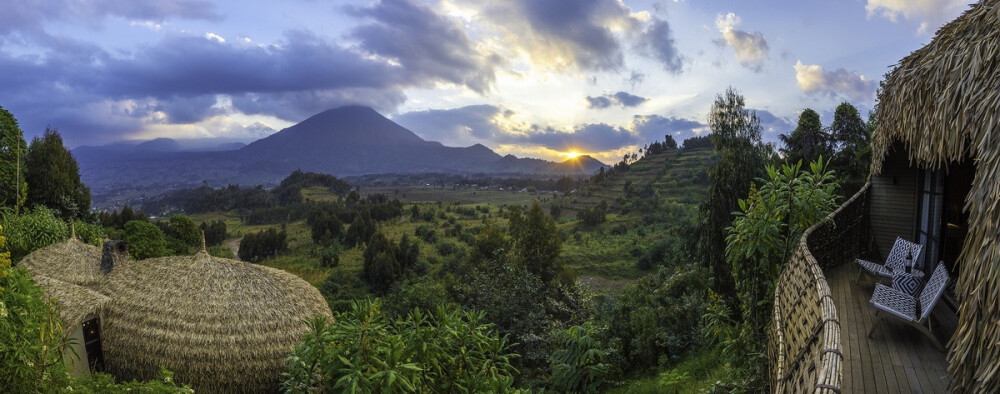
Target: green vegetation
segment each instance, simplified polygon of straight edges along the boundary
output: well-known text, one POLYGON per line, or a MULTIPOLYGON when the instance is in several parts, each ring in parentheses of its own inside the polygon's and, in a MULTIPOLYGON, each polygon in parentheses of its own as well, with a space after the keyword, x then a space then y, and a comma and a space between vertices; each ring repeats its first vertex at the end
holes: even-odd
POLYGON ((404 317, 393 320, 382 313, 379 301, 352 302, 350 311, 336 314, 332 323, 319 319, 311 323, 311 330, 290 357, 290 364, 283 386, 285 390, 296 392, 318 391, 371 392, 510 392, 514 383, 515 370, 510 361, 515 358, 506 340, 497 335, 480 313, 441 308, 429 314, 416 309, 404 317))
POLYGON ((0 205, 14 207, 15 212, 19 211, 21 206, 25 204, 27 197, 27 184, 24 173, 25 166, 23 161, 28 149, 17 121, 9 111, 0 106, 0 205))
POLYGON ((42 137, 33 139, 24 158, 24 178, 29 186, 27 194, 27 206, 31 207, 43 205, 55 211, 59 217, 66 219, 73 218, 85 218, 90 216, 90 189, 81 182, 78 164, 69 151, 63 145, 62 138, 55 129, 47 129, 42 137))

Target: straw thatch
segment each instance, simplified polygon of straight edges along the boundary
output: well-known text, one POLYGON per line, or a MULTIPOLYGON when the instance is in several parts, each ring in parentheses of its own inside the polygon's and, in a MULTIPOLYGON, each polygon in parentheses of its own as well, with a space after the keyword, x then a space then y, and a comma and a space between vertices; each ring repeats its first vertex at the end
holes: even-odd
POLYGON ((33 275, 35 281, 44 291, 47 297, 54 299, 59 306, 59 316, 64 324, 64 331, 68 334, 81 324, 89 315, 97 315, 110 300, 108 297, 87 288, 45 276, 33 275))
POLYGON ((115 268, 101 286, 102 292, 113 297, 105 310, 102 337, 107 368, 115 377, 126 379, 148 379, 156 376, 160 366, 173 370, 177 381, 191 384, 196 390, 208 392, 256 392, 277 390, 281 372, 286 369, 286 358, 307 330, 306 321, 316 315, 331 316, 331 312, 318 290, 296 276, 276 269, 210 256, 203 251, 193 256, 150 259, 115 268))
POLYGON ((94 290, 101 280, 105 277, 100 268, 101 252, 97 247, 83 243, 74 237, 64 242, 56 243, 30 253, 18 265, 23 267, 36 279, 43 276, 94 290))
POLYGON ((974 5, 960 17, 941 28, 930 43, 903 59, 887 79, 881 96, 877 118, 878 128, 873 137, 872 174, 879 174, 885 157, 894 141, 902 141, 907 148, 911 164, 930 169, 944 168, 951 161, 976 160, 976 174, 965 205, 969 215, 969 230, 960 258, 956 292, 959 299, 959 318, 957 330, 951 340, 948 358, 953 390, 957 392, 995 392, 1000 389, 1000 264, 1000 182, 1000 31, 1000 0, 986 0, 974 5))

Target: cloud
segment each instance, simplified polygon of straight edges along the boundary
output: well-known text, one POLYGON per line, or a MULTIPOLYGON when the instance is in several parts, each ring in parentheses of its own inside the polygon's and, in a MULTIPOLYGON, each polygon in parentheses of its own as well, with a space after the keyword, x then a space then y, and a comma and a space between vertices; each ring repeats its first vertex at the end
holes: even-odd
POLYGON ((923 34, 958 15, 960 11, 965 8, 968 1, 964 0, 868 0, 865 7, 869 19, 876 15, 888 19, 894 23, 904 19, 919 22, 918 33, 923 34))
POLYGON ((623 108, 630 107, 637 107, 650 99, 635 95, 622 91, 620 91, 614 94, 605 94, 601 96, 586 96, 585 99, 587 102, 588 108, 597 109, 601 109, 608 108, 614 105, 619 105, 623 108))
POLYGON ((547 1, 525 0, 502 0, 487 2, 471 0, 453 0, 460 6, 473 11, 478 17, 483 27, 498 35, 501 43, 510 52, 508 57, 527 56, 533 64, 560 70, 568 66, 591 70, 611 70, 620 68, 623 64, 621 34, 638 31, 642 22, 619 0, 557 0, 547 1))
POLYGON ((0 16, 0 34, 18 31, 34 35, 44 34, 44 23, 48 22, 81 23, 98 29, 106 18, 117 17, 140 22, 147 21, 153 23, 149 26, 159 26, 155 22, 161 22, 171 18, 199 19, 204 20, 217 20, 222 19, 211 2, 199 0, 172 0, 152 1, 106 0, 80 1, 74 0, 51 0, 47 1, 15 1, 6 3, 0 16))
POLYGON ((348 35, 360 41, 362 50, 400 64, 412 81, 427 80, 437 80, 467 87, 479 93, 485 93, 495 81, 495 68, 503 64, 503 59, 491 52, 479 49, 456 20, 437 14, 428 6, 415 4, 407 0, 385 0, 366 8, 347 7, 348 12, 358 17, 367 19, 372 22, 356 28, 348 35))
POLYGON ((796 127, 796 121, 785 118, 779 117, 766 110, 756 109, 755 112, 760 120, 764 140, 776 140, 776 134, 787 134, 796 127), (768 138, 770 136, 773 138, 768 138))
POLYGON ((707 125, 700 122, 682 118, 653 115, 635 115, 631 123, 621 126, 602 123, 585 123, 568 128, 562 128, 519 121, 518 113, 503 107, 491 105, 473 105, 452 109, 442 109, 411 112, 395 116, 393 120, 428 140, 438 141, 451 146, 466 146, 478 143, 493 147, 515 145, 530 148, 544 148, 555 151, 566 151, 573 150, 590 153, 611 152, 660 140, 667 134, 673 135, 678 142, 707 130, 707 125))
POLYGON ((875 81, 869 80, 863 75, 840 68, 832 71, 826 71, 821 65, 807 65, 798 60, 794 66, 797 83, 800 89, 809 94, 816 94, 839 98, 843 98, 853 101, 867 102, 872 100, 875 87, 875 81))
POLYGON ((738 62, 743 66, 756 72, 760 72, 768 55, 769 48, 767 42, 762 33, 759 32, 753 33, 736 29, 742 22, 738 16, 731 12, 725 15, 718 15, 716 19, 716 26, 723 36, 721 43, 734 49, 738 62))
POLYGON ((658 115, 635 115, 630 128, 645 142, 658 141, 662 141, 666 135, 671 135, 679 145, 684 140, 709 131, 708 125, 694 120, 675 117, 665 117, 658 115))
POLYGON ((668 23, 661 19, 654 18, 642 34, 637 45, 642 52, 648 56, 659 61, 664 70, 673 74, 679 74, 683 68, 683 58, 678 50, 670 27, 668 23))

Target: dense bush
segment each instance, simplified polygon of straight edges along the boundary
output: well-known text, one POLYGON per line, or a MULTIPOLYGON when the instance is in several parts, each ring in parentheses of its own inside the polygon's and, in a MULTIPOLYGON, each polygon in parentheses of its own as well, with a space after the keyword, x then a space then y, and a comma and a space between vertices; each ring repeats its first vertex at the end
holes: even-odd
POLYGON ((266 258, 271 257, 288 250, 287 234, 285 230, 278 231, 274 227, 269 229, 255 233, 245 235, 240 242, 238 251, 240 260, 251 262, 259 262, 266 258))
POLYGON ((605 362, 608 352, 604 347, 593 325, 585 324, 571 327, 557 335, 561 341, 560 348, 553 353, 552 372, 551 380, 553 388, 560 392, 585 393, 595 393, 606 382, 605 378, 611 370, 611 366, 605 362))
POLYGON ((701 320, 707 306, 706 293, 708 286, 708 276, 704 269, 693 264, 672 269, 662 268, 656 273, 642 278, 636 283, 628 287, 619 295, 607 298, 601 305, 600 319, 608 328, 609 344, 616 349, 614 356, 617 365, 624 371, 641 371, 672 364, 696 349, 702 342, 701 320))
POLYGON ((228 236, 227 233, 227 225, 222 219, 209 222, 201 222, 200 228, 204 233, 206 246, 214 246, 222 244, 228 236))
POLYGON ((489 324, 485 324, 481 313, 440 308, 430 315, 416 309, 404 318, 390 320, 382 311, 379 301, 354 302, 349 311, 335 314, 333 324, 319 318, 310 323, 310 330, 291 354, 283 388, 291 392, 399 392, 511 392, 516 372, 510 361, 518 356, 510 352, 509 345, 489 324))
POLYGON ((403 236, 399 243, 389 239, 383 233, 377 232, 371 239, 367 245, 364 254, 364 262, 361 277, 369 286, 372 292, 376 294, 383 294, 390 289, 393 284, 407 273, 416 267, 419 256, 419 246, 415 243, 411 242, 408 236, 403 236))
POLYGON ((74 220, 73 224, 76 237, 82 242, 90 244, 100 248, 103 242, 103 238, 106 234, 105 230, 100 224, 86 222, 81 220, 74 220))
POLYGON ((592 207, 583 209, 577 212, 577 217, 581 222, 585 226, 591 227, 606 221, 607 206, 607 202, 603 201, 602 202, 592 207))
POLYGON ((164 232, 158 227, 150 222, 139 220, 133 220, 125 224, 124 229, 124 239, 128 246, 130 254, 136 259, 143 259, 166 256, 169 252, 167 248, 167 242, 164 232))
POLYGON ((48 299, 23 268, 12 268, 9 253, 5 250, 4 237, 0 235, 0 301, 0 372, 0 392, 9 393, 26 393, 54 391, 59 384, 60 379, 65 379, 65 366, 63 365, 61 348, 66 345, 63 324, 56 312, 56 304, 48 299))
POLYGON ((69 229, 66 223, 57 217, 53 211, 43 206, 37 206, 29 211, 23 212, 19 215, 14 213, 12 209, 6 208, 2 209, 3 223, 3 235, 7 240, 7 247, 14 262, 18 262, 33 251, 66 239, 69 234, 69 229))

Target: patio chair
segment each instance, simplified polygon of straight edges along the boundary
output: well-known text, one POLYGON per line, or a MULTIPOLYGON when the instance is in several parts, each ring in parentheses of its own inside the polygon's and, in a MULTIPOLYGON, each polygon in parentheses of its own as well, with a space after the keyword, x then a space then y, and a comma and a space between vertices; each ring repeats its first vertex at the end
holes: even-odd
POLYGON ((871 276, 878 279, 883 278, 892 278, 893 271, 904 267, 907 262, 908 253, 912 253, 912 261, 916 262, 922 250, 922 245, 910 242, 898 236, 884 264, 885 265, 861 259, 856 260, 860 267, 858 277, 856 282, 860 284, 861 276, 866 273, 871 276))
POLYGON ((942 295, 949 279, 946 267, 943 263, 939 263, 933 274, 917 298, 913 297, 887 286, 877 283, 870 302, 876 309, 876 320, 868 335, 869 339, 873 336, 876 329, 886 316, 891 316, 915 327, 931 339, 936 348, 940 351, 944 351, 943 347, 934 335, 929 317, 934 307, 942 295))

